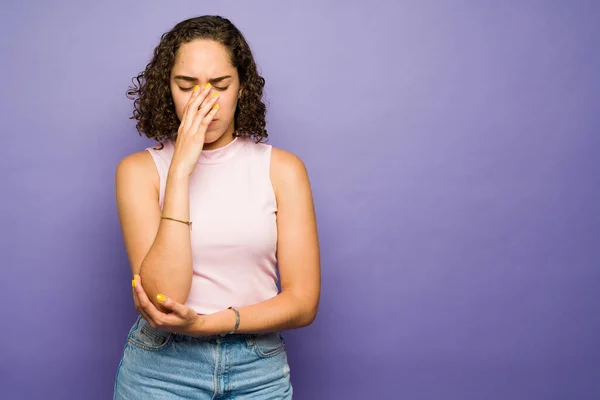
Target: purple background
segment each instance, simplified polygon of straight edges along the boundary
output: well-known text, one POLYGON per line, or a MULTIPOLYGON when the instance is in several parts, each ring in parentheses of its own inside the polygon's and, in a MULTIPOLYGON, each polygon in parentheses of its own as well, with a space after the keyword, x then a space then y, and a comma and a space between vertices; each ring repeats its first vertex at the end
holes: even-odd
POLYGON ((600 4, 596 1, 495 1, 307 2, 291 5, 286 2, 115 1, 111 2, 39 1, 3 2, 0 11, 2 92, 0 114, 2 124, 0 221, 1 281, 0 396, 4 399, 111 399, 115 372, 129 327, 136 316, 130 293, 130 273, 115 208, 114 173, 118 160, 153 143, 137 136, 125 92, 131 80, 145 65, 161 34, 183 19, 204 13, 228 16, 247 36, 266 81, 270 143, 298 154, 307 164, 314 190, 322 249, 323 290, 319 317, 311 327, 286 334, 296 399, 514 400, 519 399, 600 399, 600 126, 600 4))

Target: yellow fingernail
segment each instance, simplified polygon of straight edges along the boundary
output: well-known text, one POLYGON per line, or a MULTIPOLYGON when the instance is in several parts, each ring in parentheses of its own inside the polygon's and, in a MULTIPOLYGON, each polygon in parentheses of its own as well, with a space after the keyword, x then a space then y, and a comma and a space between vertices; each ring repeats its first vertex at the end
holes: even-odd
POLYGON ((213 106, 213 110, 217 110, 215 109, 219 108, 219 104, 217 103, 213 106))
POLYGON ((159 300, 159 301, 163 302, 167 299, 166 298, 164 295, 160 294, 157 295, 157 300, 159 300))
POLYGON ((212 84, 208 83, 204 86, 204 89, 206 89, 210 87, 211 85, 212 84))
POLYGON ((132 287, 135 288, 136 287, 136 283, 135 279, 133 280, 132 281, 132 287))
POLYGON ((213 93, 212 97, 217 97, 218 95, 218 93, 216 92, 214 93, 213 93))
POLYGON ((197 86, 196 84, 193 89, 193 91, 197 91, 199 88, 198 84, 197 86))

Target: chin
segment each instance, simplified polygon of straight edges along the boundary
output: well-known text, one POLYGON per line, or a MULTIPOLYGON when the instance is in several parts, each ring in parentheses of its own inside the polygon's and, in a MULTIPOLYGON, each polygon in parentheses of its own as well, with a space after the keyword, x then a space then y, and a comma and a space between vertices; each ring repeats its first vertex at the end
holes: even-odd
POLYGON ((220 141, 225 136, 231 136, 227 134, 226 134, 228 130, 213 130, 209 129, 206 133, 204 143, 207 144, 215 144, 215 143, 220 141))
POLYGON ((208 129, 205 135, 205 138, 204 143, 207 144, 211 144, 216 142, 220 140, 226 133, 229 129, 221 130, 223 129, 218 129, 220 124, 218 123, 213 127, 208 129))
POLYGON ((205 137, 204 143, 206 144, 213 143, 217 141, 223 136, 224 132, 211 132, 210 130, 206 132, 205 137))

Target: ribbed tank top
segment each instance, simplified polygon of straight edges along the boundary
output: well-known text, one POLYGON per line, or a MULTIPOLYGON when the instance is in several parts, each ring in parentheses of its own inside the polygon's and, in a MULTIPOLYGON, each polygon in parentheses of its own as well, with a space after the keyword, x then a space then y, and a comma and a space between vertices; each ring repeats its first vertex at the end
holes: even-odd
MULTIPOLYGON (((278 294, 277 282, 276 259, 277 231, 276 218, 277 205, 270 179, 270 158, 272 146, 237 136, 233 141, 221 148, 203 151, 189 182, 190 219, 194 224, 190 234, 193 265, 193 274, 191 290, 185 304, 200 314, 209 314, 225 309, 230 306, 239 307, 250 305, 272 298, 278 294)), ((167 176, 174 150, 174 142, 166 139, 162 150, 159 145, 146 148, 154 159, 160 178, 160 209, 163 207, 167 176)))

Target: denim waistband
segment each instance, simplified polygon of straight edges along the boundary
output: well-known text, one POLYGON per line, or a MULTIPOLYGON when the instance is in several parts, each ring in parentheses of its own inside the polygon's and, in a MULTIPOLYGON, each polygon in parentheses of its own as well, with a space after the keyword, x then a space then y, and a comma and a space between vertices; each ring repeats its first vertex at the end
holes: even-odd
POLYGON ((220 335, 196 336, 192 336, 176 333, 172 333, 173 339, 177 341, 181 341, 185 339, 190 339, 199 341, 204 342, 214 343, 233 342, 253 342, 258 338, 262 336, 273 335, 279 335, 279 332, 272 332, 268 333, 239 333, 220 335))
MULTIPOLYGON (((219 335, 199 336, 190 336, 194 339, 202 341, 217 342, 242 341, 246 341, 249 339, 253 339, 261 335, 259 334, 239 334, 236 333, 232 334, 219 335)), ((181 334, 173 334, 176 336, 181 334)), ((182 337, 185 335, 181 335, 182 337)))

